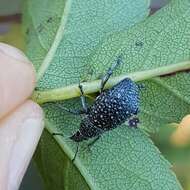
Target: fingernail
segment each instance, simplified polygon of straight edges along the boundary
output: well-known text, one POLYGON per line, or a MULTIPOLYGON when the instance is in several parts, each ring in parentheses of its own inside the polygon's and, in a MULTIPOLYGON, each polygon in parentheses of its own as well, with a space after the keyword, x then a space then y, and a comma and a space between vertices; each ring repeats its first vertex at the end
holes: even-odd
POLYGON ((6 55, 13 58, 14 59, 16 59, 23 62, 28 62, 30 63, 29 59, 28 59, 22 51, 14 47, 7 44, 3 43, 0 42, 0 51, 4 53, 6 55))

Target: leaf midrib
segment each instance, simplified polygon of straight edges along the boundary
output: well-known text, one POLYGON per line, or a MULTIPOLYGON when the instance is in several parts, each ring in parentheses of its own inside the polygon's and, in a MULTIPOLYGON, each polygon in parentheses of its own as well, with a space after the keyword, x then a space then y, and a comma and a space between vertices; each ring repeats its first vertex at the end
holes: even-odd
MULTIPOLYGON (((109 88, 116 84, 123 79, 127 77, 128 77, 135 81, 140 81, 145 80, 162 75, 167 74, 175 73, 176 72, 185 70, 190 69, 190 61, 186 61, 174 64, 169 64, 169 65, 156 68, 149 70, 141 71, 128 74, 110 78, 106 85, 106 88, 109 88)), ((38 103, 41 104, 48 102, 63 100, 69 99, 80 96, 80 92, 78 88, 78 84, 74 85, 72 85, 61 88, 47 90, 41 91, 35 91, 32 97, 33 100, 38 103)), ((89 94, 91 93, 98 92, 100 85, 101 81, 100 80, 96 80, 90 82, 82 83, 85 94, 89 94)), ((190 102, 187 103, 190 104, 190 102)))

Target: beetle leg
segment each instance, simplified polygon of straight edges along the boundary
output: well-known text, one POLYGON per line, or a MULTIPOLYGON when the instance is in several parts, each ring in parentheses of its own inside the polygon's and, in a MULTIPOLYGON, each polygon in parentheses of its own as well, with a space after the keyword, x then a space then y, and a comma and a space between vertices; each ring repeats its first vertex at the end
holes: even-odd
POLYGON ((137 84, 137 85, 140 90, 145 88, 145 84, 140 83, 142 84, 137 84))
POLYGON ((95 142, 97 142, 100 137, 101 136, 97 136, 95 139, 88 144, 88 148, 90 148, 93 144, 94 146, 95 142))
POLYGON ((98 136, 91 141, 91 142, 86 145, 88 146, 83 149, 86 150, 90 151, 91 149, 90 148, 97 142, 100 137, 100 135, 98 136))
POLYGON ((100 93, 103 91, 106 83, 109 79, 110 77, 113 73, 113 72, 116 68, 121 62, 121 56, 119 56, 117 60, 108 70, 106 74, 102 77, 100 89, 100 93))
POLYGON ((77 142, 77 148, 74 156, 72 160, 72 162, 73 164, 75 160, 79 150, 79 142, 77 142))
POLYGON ((135 117, 133 117, 129 119, 128 123, 129 127, 132 127, 137 128, 137 124, 139 123, 139 118, 135 117))
POLYGON ((80 99, 81 97, 82 108, 83 106, 84 113, 87 113, 88 112, 88 108, 87 107, 85 98, 83 88, 81 84, 79 82, 79 87, 81 94, 80 99))
MULTIPOLYGON (((74 162, 78 153, 79 149, 79 142, 77 142, 77 147, 74 157, 73 156, 72 162, 74 162)), ((63 136, 64 137, 63 133, 52 133, 53 136, 63 136)))
POLYGON ((79 115, 87 113, 83 110, 72 110, 68 108, 65 107, 59 103, 55 103, 54 105, 55 105, 62 110, 63 110, 74 115, 79 115))

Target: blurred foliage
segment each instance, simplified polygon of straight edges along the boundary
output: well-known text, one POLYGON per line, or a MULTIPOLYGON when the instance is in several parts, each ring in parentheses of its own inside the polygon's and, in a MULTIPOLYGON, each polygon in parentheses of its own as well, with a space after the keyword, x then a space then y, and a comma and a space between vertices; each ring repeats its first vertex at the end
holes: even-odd
POLYGON ((24 38, 23 36, 21 24, 17 23, 9 23, 8 26, 8 32, 0 34, 0 42, 3 42, 14 46, 22 50, 24 50, 24 38))
POLYGON ((171 141, 171 137, 176 131, 176 126, 169 125, 165 127, 162 127, 159 132, 152 135, 152 138, 156 145, 165 157, 167 159, 168 159, 173 166, 172 168, 175 173, 177 174, 178 178, 184 189, 185 190, 190 190, 190 167, 189 163, 190 159, 190 143, 187 144, 182 146, 178 146, 171 141))
POLYGON ((21 3, 21 0, 0 0, 0 14, 1 16, 12 15, 20 12, 20 9, 21 5, 20 7, 21 3))

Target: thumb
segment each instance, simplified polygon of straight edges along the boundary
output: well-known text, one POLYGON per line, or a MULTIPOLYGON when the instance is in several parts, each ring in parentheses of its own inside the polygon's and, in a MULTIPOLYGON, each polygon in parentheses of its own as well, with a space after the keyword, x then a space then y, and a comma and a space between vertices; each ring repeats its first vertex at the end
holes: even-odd
POLYGON ((0 190, 16 190, 18 189, 25 172, 36 147, 43 129, 43 114, 41 108, 35 103, 31 101, 27 101, 19 107, 10 115, 3 119, 0 123, 0 145, 1 149, 0 160, 0 190))

